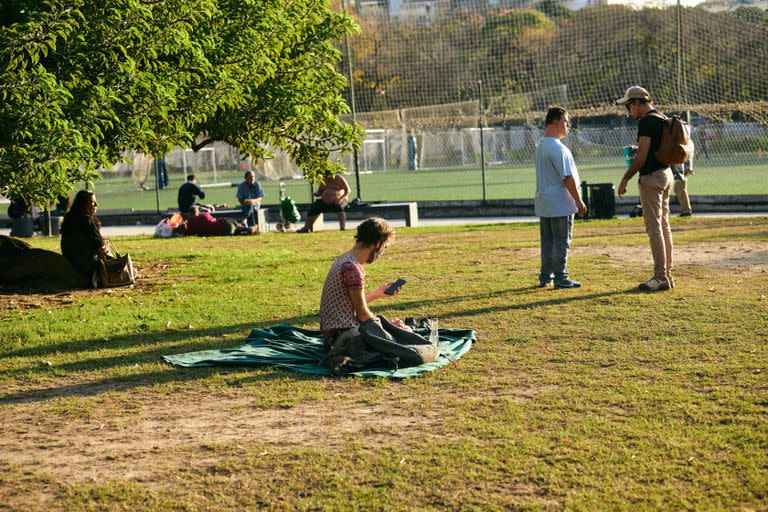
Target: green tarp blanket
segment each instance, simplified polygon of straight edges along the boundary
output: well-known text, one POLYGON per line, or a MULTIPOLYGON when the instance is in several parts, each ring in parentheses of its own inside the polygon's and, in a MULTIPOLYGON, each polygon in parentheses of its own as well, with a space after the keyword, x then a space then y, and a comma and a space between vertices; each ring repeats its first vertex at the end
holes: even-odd
MULTIPOLYGON (((250 365, 254 364, 267 365, 284 368, 303 373, 322 375, 331 375, 329 368, 317 364, 326 354, 321 331, 304 329, 290 325, 277 325, 267 329, 252 329, 246 344, 234 348, 210 350, 174 355, 163 356, 164 360, 172 364, 187 367, 198 367, 220 365, 250 365)), ((370 377, 405 378, 418 376, 445 366, 458 359, 470 349, 475 338, 475 331, 460 329, 439 329, 440 343, 440 356, 437 361, 410 368, 374 368, 352 373, 354 375, 370 377)), ((422 327, 413 331, 427 337, 429 330, 422 327)))

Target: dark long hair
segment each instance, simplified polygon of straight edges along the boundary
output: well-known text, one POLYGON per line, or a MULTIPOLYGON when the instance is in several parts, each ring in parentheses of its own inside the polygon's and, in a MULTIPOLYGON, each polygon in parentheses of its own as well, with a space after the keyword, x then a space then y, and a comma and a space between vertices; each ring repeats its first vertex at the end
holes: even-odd
POLYGON ((98 227, 100 227, 101 223, 95 215, 89 215, 87 206, 94 194, 92 191, 86 190, 81 190, 76 195, 68 212, 65 214, 62 226, 62 231, 65 232, 69 230, 72 224, 85 222, 94 224, 98 227))

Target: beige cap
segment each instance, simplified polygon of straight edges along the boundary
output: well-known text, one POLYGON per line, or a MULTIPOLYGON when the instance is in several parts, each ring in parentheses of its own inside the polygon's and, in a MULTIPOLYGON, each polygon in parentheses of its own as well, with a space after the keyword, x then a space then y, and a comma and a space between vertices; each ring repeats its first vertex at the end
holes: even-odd
POLYGON ((651 97, 649 93, 645 88, 638 86, 632 86, 626 90, 623 97, 617 100, 616 99, 616 103, 623 106, 628 102, 633 99, 644 99, 651 102, 651 97))

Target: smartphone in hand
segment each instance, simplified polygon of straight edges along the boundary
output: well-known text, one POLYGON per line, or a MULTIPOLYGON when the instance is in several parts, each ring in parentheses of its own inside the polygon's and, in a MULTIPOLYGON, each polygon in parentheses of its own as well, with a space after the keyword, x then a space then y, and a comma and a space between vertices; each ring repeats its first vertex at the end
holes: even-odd
POLYGON ((384 289, 384 293, 388 295, 392 295, 401 287, 406 283, 406 280, 402 279, 397 279, 394 283, 385 290, 384 289))

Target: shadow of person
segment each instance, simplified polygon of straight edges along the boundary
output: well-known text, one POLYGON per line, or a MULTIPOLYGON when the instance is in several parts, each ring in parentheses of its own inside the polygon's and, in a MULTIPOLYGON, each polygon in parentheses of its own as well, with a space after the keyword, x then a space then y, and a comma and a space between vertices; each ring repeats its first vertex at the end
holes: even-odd
POLYGON ((23 293, 29 291, 38 291, 53 292, 76 288, 90 288, 90 280, 78 272, 63 255, 49 250, 33 248, 23 241, 0 234, 0 284, 13 287, 8 293, 23 293))

